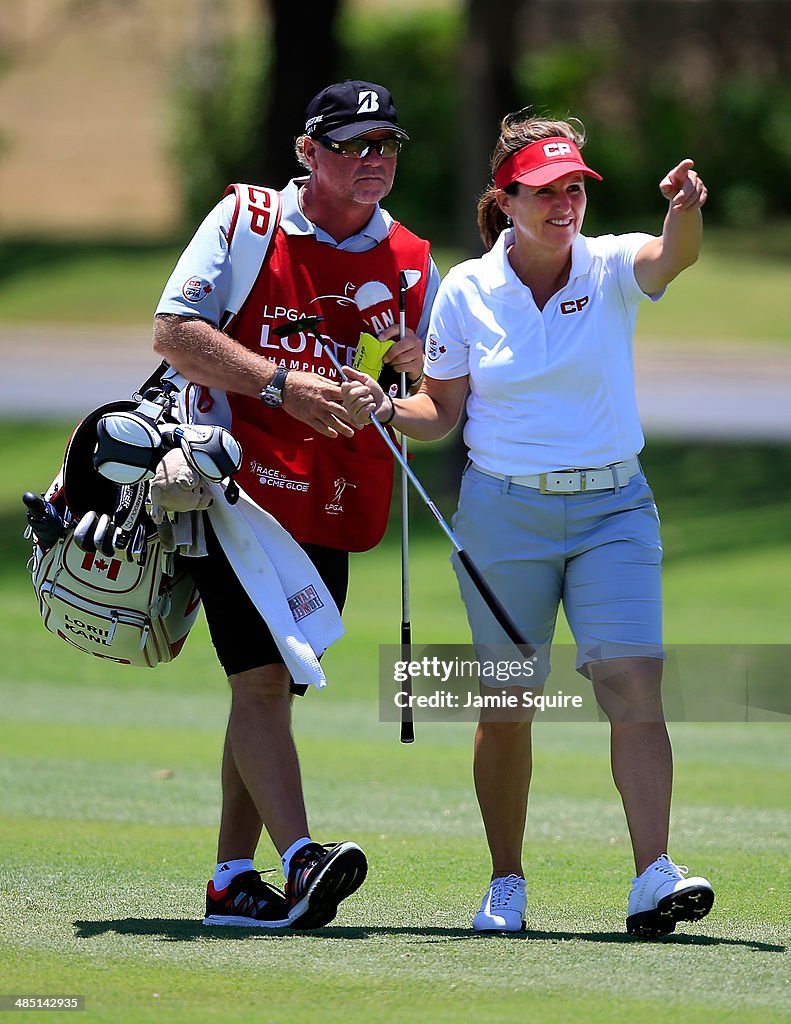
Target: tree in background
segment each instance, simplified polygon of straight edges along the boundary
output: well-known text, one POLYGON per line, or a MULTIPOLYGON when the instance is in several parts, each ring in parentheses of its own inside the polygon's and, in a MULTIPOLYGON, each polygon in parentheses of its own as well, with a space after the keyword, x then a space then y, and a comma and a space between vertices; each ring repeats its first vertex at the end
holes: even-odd
POLYGON ((459 190, 456 242, 464 252, 479 252, 481 244, 474 213, 478 197, 488 183, 490 155, 499 133, 499 124, 504 115, 520 106, 514 74, 518 56, 518 21, 529 13, 532 0, 465 0, 464 16, 465 24, 464 40, 460 55, 461 115, 458 121, 459 159, 456 171, 459 190))
POLYGON ((489 157, 504 113, 525 106, 560 116, 577 114, 589 128, 589 159, 605 173, 587 223, 591 232, 625 225, 655 228, 657 169, 688 153, 696 157, 711 189, 706 219, 736 225, 751 225, 791 215, 791 198, 776 184, 791 175, 791 49, 786 44, 789 4, 784 0, 518 0, 465 0, 463 8, 429 5, 401 10, 376 5, 352 10, 340 0, 325 0, 304 28, 304 10, 286 0, 257 0, 270 18, 238 39, 205 27, 228 19, 226 8, 212 0, 192 0, 206 6, 206 17, 197 18, 187 66, 192 69, 181 95, 182 114, 175 140, 189 221, 205 212, 228 181, 248 179, 280 186, 297 171, 291 144, 300 127, 307 99, 330 81, 345 77, 381 81, 391 89, 412 140, 402 154, 398 184, 387 204, 394 214, 436 244, 479 254, 475 202, 488 180, 489 157))
POLYGON ((311 6, 309 12, 303 5, 292 0, 259 0, 264 16, 268 16, 271 25, 270 36, 271 57, 266 96, 262 96, 260 130, 255 131, 246 175, 281 188, 295 172, 293 142, 304 122, 305 108, 311 97, 338 78, 337 59, 337 26, 343 0, 324 0, 311 6))
POLYGON ((190 223, 203 216, 229 182, 243 180, 282 188, 297 170, 292 144, 303 123, 307 101, 337 76, 337 22, 343 0, 324 0, 312 8, 308 25, 304 8, 290 0, 258 0, 261 19, 241 36, 231 34, 229 10, 213 0, 193 0, 198 9, 189 23, 195 28, 175 72, 172 150, 181 181, 185 222, 190 223))

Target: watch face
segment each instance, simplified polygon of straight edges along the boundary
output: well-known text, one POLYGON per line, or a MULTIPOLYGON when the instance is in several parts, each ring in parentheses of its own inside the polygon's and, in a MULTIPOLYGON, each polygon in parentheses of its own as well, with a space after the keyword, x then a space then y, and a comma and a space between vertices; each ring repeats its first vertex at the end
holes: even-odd
POLYGON ((270 407, 279 407, 283 405, 283 396, 282 392, 288 372, 285 368, 279 367, 269 384, 261 391, 260 398, 263 403, 270 407))
POLYGON ((283 403, 283 399, 281 390, 270 385, 261 392, 261 399, 263 403, 270 407, 280 407, 283 403))

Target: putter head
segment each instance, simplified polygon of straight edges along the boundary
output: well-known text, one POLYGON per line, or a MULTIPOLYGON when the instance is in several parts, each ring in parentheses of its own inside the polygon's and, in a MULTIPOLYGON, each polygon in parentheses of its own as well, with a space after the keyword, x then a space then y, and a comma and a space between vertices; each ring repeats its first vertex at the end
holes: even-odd
POLYGON ((304 317, 291 321, 287 321, 285 324, 272 328, 273 333, 279 337, 286 337, 299 331, 308 330, 313 330, 324 320, 324 316, 316 315, 318 316, 304 317))
POLYGON ((399 287, 402 292, 404 292, 412 287, 419 282, 422 276, 422 272, 418 270, 408 269, 399 271, 399 287))

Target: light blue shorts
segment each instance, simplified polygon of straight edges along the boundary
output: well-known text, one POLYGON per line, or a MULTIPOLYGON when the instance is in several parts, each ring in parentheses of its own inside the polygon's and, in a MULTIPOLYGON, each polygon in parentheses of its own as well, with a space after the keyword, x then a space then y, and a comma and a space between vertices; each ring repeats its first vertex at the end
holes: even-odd
MULTIPOLYGON (((469 465, 462 478, 458 509, 452 522, 459 541, 527 639, 542 651, 532 685, 544 680, 549 671, 548 653, 561 604, 577 645, 576 667, 587 676, 586 663, 632 656, 662 658, 661 546, 658 515, 652 492, 641 470, 619 489, 570 494, 543 494, 535 489, 492 478, 469 465)), ((479 595, 454 552, 452 558, 476 649, 511 643, 479 595)))

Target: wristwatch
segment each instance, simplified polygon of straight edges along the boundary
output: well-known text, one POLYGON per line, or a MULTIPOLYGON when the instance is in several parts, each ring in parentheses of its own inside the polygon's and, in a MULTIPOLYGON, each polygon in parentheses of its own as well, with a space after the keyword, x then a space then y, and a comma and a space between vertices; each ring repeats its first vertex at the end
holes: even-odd
POLYGON ((283 406, 283 389, 289 371, 287 368, 280 366, 276 370, 270 382, 260 393, 260 398, 263 403, 270 407, 277 408, 283 406))

